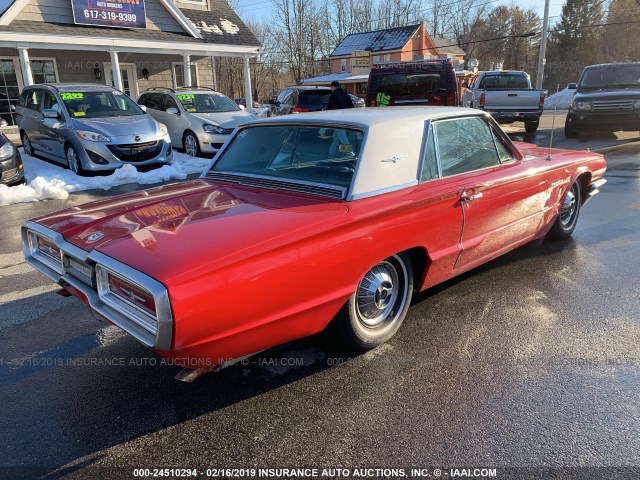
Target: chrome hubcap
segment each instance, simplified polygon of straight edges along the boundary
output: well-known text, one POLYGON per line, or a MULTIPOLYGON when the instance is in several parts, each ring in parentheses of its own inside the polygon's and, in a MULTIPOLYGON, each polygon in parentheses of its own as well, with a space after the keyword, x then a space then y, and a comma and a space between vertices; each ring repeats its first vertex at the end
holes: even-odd
POLYGON ((397 301, 400 287, 399 282, 398 273, 395 267, 387 261, 383 261, 370 270, 363 278, 358 287, 356 297, 357 308, 362 322, 369 327, 376 327, 383 323, 388 316, 392 311, 397 301))
POLYGON ((32 156, 32 150, 31 146, 30 141, 26 135, 25 135, 23 139, 23 147, 25 154, 32 156))
POLYGON ((197 140, 191 135, 187 135, 185 138, 185 149, 187 154, 192 157, 196 155, 197 151, 197 140))
POLYGON ((573 222, 576 210, 576 202, 575 187, 573 187, 567 194, 564 200, 563 205, 561 209, 560 216, 561 222, 564 227, 569 227, 573 222))
POLYGON ((79 168, 78 167, 78 158, 75 151, 71 148, 70 147, 67 151, 67 157, 68 163, 70 170, 74 172, 74 173, 78 173, 79 168))

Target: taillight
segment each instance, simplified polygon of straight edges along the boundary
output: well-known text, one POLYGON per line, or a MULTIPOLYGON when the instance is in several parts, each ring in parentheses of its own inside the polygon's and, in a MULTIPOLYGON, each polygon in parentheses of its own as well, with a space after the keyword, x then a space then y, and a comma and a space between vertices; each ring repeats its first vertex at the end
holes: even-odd
POLYGON ((107 275, 108 289, 114 294, 137 307, 145 311, 154 317, 156 317, 156 309, 155 300, 152 294, 108 272, 107 275))
POLYGON ((310 110, 306 108, 298 106, 297 106, 292 109, 293 114, 294 113, 298 113, 309 112, 310 110))
POLYGON ((544 93, 541 93, 540 96, 539 104, 539 108, 542 109, 544 106, 545 97, 544 93))
POLYGON ((369 100, 369 106, 372 107, 376 107, 377 105, 377 103, 374 97, 371 97, 369 100))
POLYGON ((481 93, 480 98, 479 96, 479 101, 478 106, 481 110, 482 109, 485 107, 485 93, 481 93))
POLYGON ((455 93, 451 92, 447 94, 447 105, 450 106, 454 106, 456 105, 455 100, 455 93))

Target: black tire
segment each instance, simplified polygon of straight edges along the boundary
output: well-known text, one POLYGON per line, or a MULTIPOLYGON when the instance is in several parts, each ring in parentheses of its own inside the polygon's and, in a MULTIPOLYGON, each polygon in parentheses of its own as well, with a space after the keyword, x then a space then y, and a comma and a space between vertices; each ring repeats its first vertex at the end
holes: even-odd
POLYGON ((571 236, 576 227, 582 202, 581 191, 582 188, 579 180, 576 180, 563 198, 559 213, 552 227, 547 235, 548 238, 558 240, 567 238, 571 236))
POLYGON ((196 135, 191 131, 186 131, 183 137, 183 148, 187 155, 193 157, 201 155, 201 151, 198 139, 196 135))
POLYGON ((347 347, 359 351, 365 351, 374 348, 390 339, 400 327, 405 317, 411 301, 413 290, 413 272, 411 260, 407 254, 401 253, 390 257, 372 267, 361 280, 356 290, 343 307, 336 319, 337 332, 347 347))
POLYGON ((33 146, 26 132, 22 132, 21 139, 23 147, 24 153, 29 156, 34 156, 34 151, 33 146))
POLYGON ((575 127, 572 123, 572 119, 568 114, 565 123, 564 131, 565 137, 570 139, 573 138, 577 138, 579 137, 579 133, 575 127))
POLYGON ((69 170, 81 176, 85 176, 86 174, 85 170, 83 169, 81 160, 76 149, 71 145, 67 145, 65 148, 65 156, 67 161, 67 165, 69 170))
POLYGON ((525 122, 525 131, 528 133, 535 133, 537 130, 539 126, 539 120, 535 120, 537 121, 531 121, 525 122))

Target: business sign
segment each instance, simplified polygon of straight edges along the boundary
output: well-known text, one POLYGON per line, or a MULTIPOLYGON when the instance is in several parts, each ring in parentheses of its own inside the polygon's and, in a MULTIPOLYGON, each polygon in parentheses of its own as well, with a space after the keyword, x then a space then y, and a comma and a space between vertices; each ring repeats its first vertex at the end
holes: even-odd
POLYGON ((74 22, 78 24, 98 26, 135 28, 146 28, 146 18, 145 13, 144 0, 118 0, 114 1, 96 0, 72 0, 72 6, 74 18, 74 22))
POLYGON ((352 54, 351 65, 353 69, 353 67, 360 68, 370 68, 370 51, 353 51, 352 54))

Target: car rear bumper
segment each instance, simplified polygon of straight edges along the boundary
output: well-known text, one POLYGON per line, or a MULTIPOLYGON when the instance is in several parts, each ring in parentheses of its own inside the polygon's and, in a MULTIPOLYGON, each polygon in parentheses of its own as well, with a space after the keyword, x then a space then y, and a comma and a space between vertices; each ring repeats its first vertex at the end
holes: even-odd
POLYGON ((567 117, 567 121, 573 127, 578 130, 588 130, 617 131, 627 131, 640 130, 640 111, 630 112, 602 112, 592 113, 576 112, 570 111, 567 117))
POLYGON ((509 111, 497 110, 485 109, 485 111, 491 115, 494 119, 500 123, 509 123, 517 121, 535 121, 539 119, 543 112, 543 110, 527 111, 509 111))

